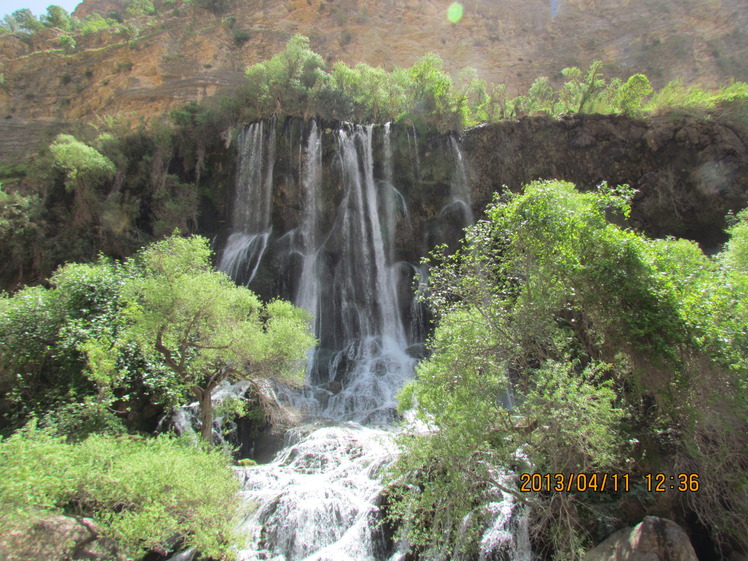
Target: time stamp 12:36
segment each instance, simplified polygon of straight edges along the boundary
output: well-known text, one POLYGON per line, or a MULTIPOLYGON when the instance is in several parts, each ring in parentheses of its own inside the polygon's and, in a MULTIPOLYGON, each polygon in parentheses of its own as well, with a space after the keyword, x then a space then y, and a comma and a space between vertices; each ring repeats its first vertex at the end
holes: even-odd
MULTIPOLYGON (((523 473, 520 477, 520 492, 629 492, 632 482, 630 474, 600 473, 557 473, 553 474, 523 473)), ((643 475, 642 479, 647 492, 664 492, 668 491, 687 492, 699 492, 699 475, 695 473, 681 473, 672 475, 661 473, 649 473, 643 475)))

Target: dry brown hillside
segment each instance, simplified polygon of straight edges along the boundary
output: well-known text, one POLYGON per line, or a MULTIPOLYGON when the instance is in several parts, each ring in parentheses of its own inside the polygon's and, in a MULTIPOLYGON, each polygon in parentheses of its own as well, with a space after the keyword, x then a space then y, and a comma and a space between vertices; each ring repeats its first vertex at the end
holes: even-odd
MULTIPOLYGON (((94 121, 112 113, 148 120, 169 109, 241 83, 246 66, 275 54, 295 32, 310 36, 312 47, 330 61, 364 62, 385 67, 408 66, 429 50, 438 53, 452 73, 472 65, 482 77, 507 84, 509 96, 519 94, 539 75, 556 76, 562 68, 574 65, 584 67, 597 58, 605 62, 607 75, 643 72, 659 87, 676 78, 708 85, 748 79, 748 10, 745 0, 480 0, 464 2, 464 18, 456 25, 446 19, 449 0, 388 0, 371 3, 359 0, 222 0, 226 9, 212 11, 178 0, 156 1, 157 15, 127 20, 139 30, 138 39, 106 30, 78 38, 75 52, 61 50, 57 31, 44 29, 31 37, 15 34, 0 38, 0 71, 5 78, 0 93, 0 158, 6 161, 32 151, 67 120, 94 121)), ((74 14, 81 18, 92 13, 124 15, 130 0, 85 0, 74 14)))

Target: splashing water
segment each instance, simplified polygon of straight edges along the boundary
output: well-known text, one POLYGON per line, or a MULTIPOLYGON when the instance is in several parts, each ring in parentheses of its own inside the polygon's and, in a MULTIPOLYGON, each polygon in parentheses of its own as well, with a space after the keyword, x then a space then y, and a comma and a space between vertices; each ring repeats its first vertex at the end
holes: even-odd
POLYGON ((253 561, 257 559, 323 561, 378 559, 388 555, 390 547, 381 527, 377 523, 381 518, 379 504, 381 489, 377 476, 382 467, 392 460, 395 450, 390 434, 384 431, 347 424, 342 426, 303 427, 292 432, 290 445, 272 463, 251 468, 238 468, 237 473, 243 483, 242 497, 249 503, 259 505, 241 526, 240 531, 247 536, 247 544, 239 553, 239 561, 253 561))

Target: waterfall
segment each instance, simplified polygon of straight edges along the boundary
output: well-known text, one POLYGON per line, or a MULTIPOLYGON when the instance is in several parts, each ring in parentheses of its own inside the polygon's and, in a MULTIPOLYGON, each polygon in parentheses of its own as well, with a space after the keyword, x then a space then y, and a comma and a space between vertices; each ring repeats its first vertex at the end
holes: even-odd
POLYGON ((378 471, 392 459, 395 449, 390 436, 384 431, 353 425, 319 427, 314 425, 291 431, 288 445, 272 463, 250 468, 238 468, 237 472, 243 484, 242 496, 247 503, 259 505, 239 529, 248 541, 238 555, 240 561, 265 559, 319 561, 385 559, 390 549, 382 528, 376 523, 382 518, 378 503, 381 486, 377 478, 378 471))
POLYGON ((554 18, 558 15, 560 4, 560 0, 550 0, 550 4, 551 14, 552 18, 554 18))
POLYGON ((454 205, 458 207, 462 216, 462 227, 473 224, 474 220, 471 204, 471 199, 465 161, 460 144, 453 134, 450 140, 455 165, 452 179, 450 187, 451 201, 450 205, 454 205))
POLYGON ((264 122, 252 124, 241 132, 237 140, 239 163, 235 184, 236 192, 231 220, 231 233, 218 261, 217 269, 223 271, 242 284, 249 284, 255 276, 260 266, 271 231, 270 217, 272 197, 273 173, 275 158, 275 124, 272 120, 269 127, 269 139, 265 143, 264 122))
POLYGON ((421 165, 419 153, 417 133, 415 126, 412 126, 412 139, 411 136, 411 128, 407 132, 410 160, 410 168, 412 171, 412 178, 415 184, 419 184, 422 180, 421 165))
POLYGON ((411 302, 411 306, 410 311, 411 319, 409 327, 409 341, 413 344, 421 344, 426 340, 427 334, 427 330, 428 314, 426 304, 424 300, 424 295, 428 287, 428 266, 421 264, 413 267, 416 289, 416 293, 411 302))
POLYGON ((317 277, 318 228, 319 202, 319 192, 322 164, 321 139, 316 122, 313 122, 306 145, 302 184, 305 195, 303 217, 301 228, 301 248, 303 259, 299 288, 294 302, 312 313, 315 318, 319 318, 319 306, 320 286, 316 281, 317 277))
MULTIPOLYGON (((314 369, 320 383, 336 383, 337 391, 320 400, 292 400, 296 406, 306 407, 310 414, 337 420, 351 420, 361 422, 392 422, 395 417, 395 395, 404 382, 413 375, 414 361, 406 352, 407 340, 398 304, 395 265, 391 262, 396 224, 396 213, 388 211, 387 199, 393 196, 387 182, 375 180, 372 142, 374 126, 343 128, 337 132, 337 157, 344 196, 337 210, 335 230, 327 239, 323 251, 334 251, 338 262, 329 269, 316 268, 316 274, 303 275, 299 294, 318 294, 325 280, 332 280, 332 293, 327 294, 327 305, 319 311, 317 336, 324 352, 318 352, 314 369)), ((304 184, 307 201, 312 200, 318 186, 309 181, 304 184)), ((305 214, 304 232, 309 220, 305 214)))
MULTIPOLYGON (((253 509, 239 528, 246 541, 237 553, 240 561, 393 561, 404 558, 407 544, 394 544, 381 524, 381 468, 393 460, 397 452, 391 425, 397 420, 395 394, 414 373, 416 356, 422 356, 428 321, 424 303, 405 283, 415 282, 421 292, 427 288, 428 272, 425 266, 396 260, 399 254, 396 243, 401 232, 410 231, 407 197, 397 187, 390 126, 342 125, 337 131, 324 131, 312 121, 294 156, 284 163, 282 182, 299 190, 297 220, 279 236, 273 232, 270 217, 273 196, 276 143, 275 122, 247 126, 237 139, 239 154, 231 232, 217 266, 239 282, 249 283, 262 268, 280 266, 277 276, 287 279, 289 293, 283 295, 314 314, 314 332, 320 344, 308 361, 307 384, 301 389, 277 387, 279 396, 291 409, 305 413, 310 422, 286 433, 287 444, 270 464, 234 469, 242 482, 242 495, 253 509), (272 245, 274 258, 263 261, 266 248, 272 245), (323 162, 323 154, 334 152, 333 162, 323 162)), ((514 552, 516 531, 509 528, 519 520, 510 497, 486 505, 489 523, 481 542, 482 559, 529 560, 514 552)), ((449 201, 444 212, 458 229, 472 221, 464 157, 455 138, 449 140, 454 161, 449 201)), ((416 185, 421 183, 420 161, 415 130, 406 132, 416 185)), ((287 150, 297 150, 295 141, 286 140, 287 150)))

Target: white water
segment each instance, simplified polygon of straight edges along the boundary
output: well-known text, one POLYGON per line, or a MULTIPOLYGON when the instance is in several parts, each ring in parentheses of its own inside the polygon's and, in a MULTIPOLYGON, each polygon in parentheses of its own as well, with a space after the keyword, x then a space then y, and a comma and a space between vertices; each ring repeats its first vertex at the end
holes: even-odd
POLYGON ((454 170, 450 189, 452 200, 451 204, 457 206, 462 214, 463 227, 474 223, 474 218, 471 205, 471 200, 466 166, 464 156, 460 147, 460 144, 455 136, 450 136, 450 144, 452 148, 454 159, 454 170))
POLYGON ((350 424, 338 426, 306 426, 292 432, 290 443, 272 463, 256 467, 236 469, 243 484, 242 497, 249 503, 257 504, 257 510, 239 527, 247 542, 239 554, 239 561, 248 561, 257 559, 323 561, 378 559, 387 554, 388 546, 382 531, 375 523, 381 518, 378 503, 381 486, 378 480, 379 470, 391 460, 396 451, 388 432, 350 424))
POLYGON ((261 264, 271 232, 270 216, 275 156, 275 122, 271 121, 269 127, 269 140, 265 143, 264 122, 259 122, 251 125, 242 131, 237 139, 239 155, 239 163, 236 180, 236 189, 231 222, 231 233, 227 243, 220 255, 217 268, 243 284, 249 284, 254 278, 261 264))
MULTIPOLYGON (((409 227, 406 201, 395 185, 389 127, 345 126, 334 134, 336 165, 322 166, 322 142, 333 135, 322 135, 314 123, 299 150, 303 157, 299 172, 303 206, 299 227, 288 233, 289 252, 301 258, 294 301, 314 314, 315 333, 321 345, 310 360, 307 384, 302 390, 278 389, 287 405, 315 420, 290 432, 286 446, 270 464, 236 470, 243 484, 242 496, 254 509, 239 527, 246 540, 239 552, 239 561, 349 561, 394 561, 403 558, 406 544, 393 544, 380 525, 381 468, 391 462, 396 454, 391 425, 397 419, 395 397, 404 382, 413 376, 416 361, 407 349, 424 344, 425 305, 415 297, 401 309, 396 282, 403 266, 411 268, 421 290, 425 289, 429 274, 424 266, 394 261, 398 228, 409 227), (322 208, 323 184, 337 185, 343 190, 338 208, 322 208), (373 148, 374 135, 382 134, 383 160, 378 168, 373 148), (322 223, 332 225, 322 232, 322 223)), ((240 157, 231 233, 218 267, 248 285, 261 267, 264 252, 273 239, 270 217, 276 139, 274 122, 266 133, 263 123, 248 126, 239 138, 240 157)), ((524 535, 512 499, 496 491, 496 502, 488 505, 491 521, 481 540, 481 560, 529 561, 529 548, 519 543, 524 535)), ((463 225, 472 222, 466 168, 457 140, 450 139, 455 165, 451 194, 463 225)), ((414 176, 420 179, 420 163, 415 129, 408 139, 415 165, 414 176)), ((450 559, 440 554, 432 559, 450 559)))

